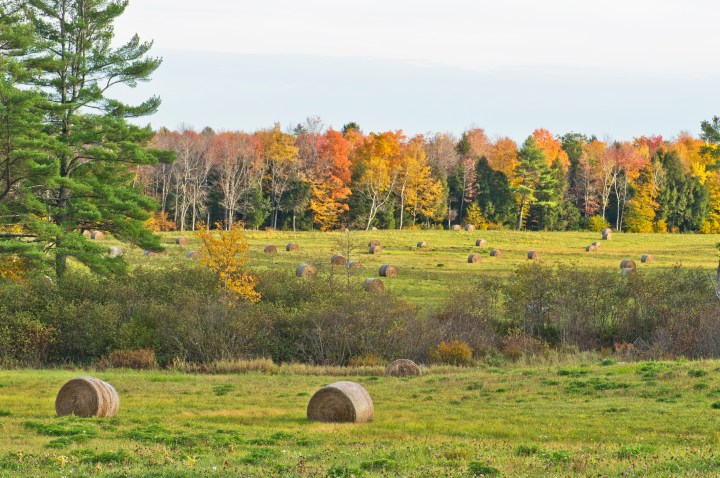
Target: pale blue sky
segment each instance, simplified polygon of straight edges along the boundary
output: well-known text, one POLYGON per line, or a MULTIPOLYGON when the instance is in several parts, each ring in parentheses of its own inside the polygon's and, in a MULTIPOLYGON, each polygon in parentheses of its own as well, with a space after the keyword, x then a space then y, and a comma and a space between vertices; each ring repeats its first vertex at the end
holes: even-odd
POLYGON ((183 124, 201 128, 256 130, 277 121, 287 127, 315 114, 337 129, 350 120, 358 122, 366 132, 400 128, 410 134, 443 131, 458 133, 471 126, 484 127, 488 133, 522 139, 539 126, 556 133, 575 131, 622 140, 653 132, 670 138, 683 129, 696 134, 700 122, 720 112, 720 62, 716 61, 716 26, 720 16, 720 3, 709 0, 637 0, 590 2, 563 0, 447 1, 371 0, 359 2, 276 0, 243 3, 233 0, 133 0, 116 28, 119 41, 136 32, 144 39, 155 39, 155 53, 165 60, 152 82, 121 96, 132 99, 158 93, 164 100, 160 112, 149 119, 153 126, 175 128, 183 124))

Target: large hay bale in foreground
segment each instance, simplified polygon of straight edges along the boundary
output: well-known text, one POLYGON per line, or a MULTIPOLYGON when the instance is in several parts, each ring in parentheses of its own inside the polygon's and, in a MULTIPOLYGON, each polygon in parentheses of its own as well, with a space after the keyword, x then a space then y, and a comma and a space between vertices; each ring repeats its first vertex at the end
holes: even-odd
POLYGON ((113 417, 118 414, 120 402, 117 392, 110 384, 93 377, 82 376, 70 380, 62 386, 56 397, 55 408, 58 416, 65 416, 73 414, 79 417, 113 417))
POLYGON ((90 236, 91 239, 94 240, 104 240, 105 236, 105 235, 103 232, 99 231, 93 231, 90 236))
POLYGON ((273 245, 266 245, 264 248, 264 253, 267 254, 276 254, 277 252, 277 247, 273 245))
POLYGON ((109 255, 112 257, 118 257, 123 255, 123 252, 121 248, 116 246, 109 248, 109 255))
POLYGON ((626 259, 622 261, 621 262, 620 267, 621 269, 625 269, 629 268, 632 269, 636 269, 636 263, 634 260, 626 259))
POLYGON ((417 243, 417 248, 426 248, 427 246, 427 242, 423 241, 421 241, 417 243))
POLYGON ((527 257, 530 260, 539 260, 541 257, 541 253, 538 251, 532 250, 528 252, 527 257))
POLYGON ((288 243, 286 246, 286 251, 291 252, 296 252, 300 250, 300 246, 296 243, 288 243))
POLYGON ((296 276, 304 278, 313 278, 317 276, 317 271, 312 265, 306 264, 302 264, 297 267, 296 272, 296 276))
POLYGON ((368 246, 368 248, 375 246, 379 246, 380 244, 381 243, 377 240, 373 239, 374 240, 369 241, 368 246))
POLYGON ((188 258, 194 260, 198 260, 202 257, 202 253, 198 251, 188 251, 190 252, 186 253, 186 258, 188 258))
POLYGON ((473 264, 481 262, 482 258, 480 255, 480 254, 473 253, 468 256, 467 262, 473 264))
POLYGON ((467 231, 475 231, 475 226, 471 224, 467 224, 464 226, 464 230, 467 231))
POLYGON ((312 421, 331 422, 365 423, 371 421, 374 415, 374 406, 368 391, 358 383, 346 381, 338 381, 322 388, 315 393, 308 404, 307 411, 307 418, 312 421))
POLYGON ((407 359, 398 359, 387 366, 384 372, 384 376, 400 377, 411 376, 421 376, 421 371, 417 364, 411 360, 407 359))
POLYGON ((597 246, 591 245, 587 245, 585 249, 586 252, 596 252, 597 250, 597 246))
POLYGON ((382 252, 382 247, 379 245, 374 245, 369 248, 369 253, 372 254, 378 254, 382 252))
POLYGON ((495 249, 490 252, 490 256, 492 257, 499 258, 503 256, 503 252, 500 250, 495 249))
POLYGON ((380 292, 384 291, 384 283, 380 279, 374 278, 368 278, 363 282, 363 287, 366 291, 371 292, 380 292))
POLYGON ((452 228, 453 231, 459 231, 463 228, 461 227, 463 226, 455 224, 457 225, 453 225, 452 228))
POLYGON ((646 254, 641 256, 641 262, 643 263, 652 262, 654 261, 654 257, 652 255, 646 254))
POLYGON ((612 240, 612 233, 610 232, 604 232, 602 236, 603 240, 612 240))
POLYGON ((486 247, 487 245, 487 241, 483 239, 477 239, 475 245, 477 247, 486 247))
POLYGON ((189 238, 186 236, 179 236, 181 237, 177 237, 175 240, 176 245, 182 245, 180 246, 188 245, 189 243, 189 238))
POLYGON ((361 267, 361 263, 358 261, 349 261, 346 263, 346 267, 350 269, 358 269, 361 267))
POLYGON ((339 254, 336 254, 331 257, 331 264, 335 266, 347 265, 346 264, 346 259, 343 255, 339 254))
POLYGON ((379 275, 383 277, 397 277, 399 272, 398 269, 395 265, 389 264, 385 264, 380 267, 379 271, 379 275))

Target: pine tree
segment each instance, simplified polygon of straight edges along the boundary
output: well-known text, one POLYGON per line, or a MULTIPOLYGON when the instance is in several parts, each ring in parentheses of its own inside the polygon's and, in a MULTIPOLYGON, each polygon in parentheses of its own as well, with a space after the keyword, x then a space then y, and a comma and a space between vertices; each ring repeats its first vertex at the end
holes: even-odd
POLYGON ((548 168, 544 153, 538 146, 534 138, 530 136, 525 141, 518 154, 519 161, 514 171, 515 179, 515 185, 510 188, 517 195, 520 209, 518 216, 518 230, 522 229, 525 211, 532 204, 552 206, 557 203, 553 200, 553 193, 557 181, 551 170, 548 168))
POLYGON ((146 147, 153 133, 149 126, 139 127, 128 123, 126 119, 152 114, 160 104, 159 98, 153 97, 138 106, 130 106, 106 96, 113 85, 133 86, 148 79, 161 63, 160 59, 147 56, 152 44, 141 42, 137 36, 118 48, 112 48, 113 22, 125 11, 127 0, 28 0, 25 4, 34 32, 31 52, 25 58, 25 64, 35 72, 29 84, 41 92, 45 102, 42 128, 56 143, 48 156, 52 163, 52 174, 42 178, 26 179, 18 184, 25 203, 16 207, 16 222, 23 230, 23 237, 5 237, 0 243, 0 251, 14 250, 20 246, 54 254, 54 265, 57 276, 62 278, 70 256, 99 273, 120 270, 124 264, 121 258, 109 258, 103 248, 85 239, 80 232, 88 227, 112 233, 117 238, 147 249, 160 250, 159 239, 142 225, 156 205, 133 186, 134 166, 172 159, 168 154, 146 147))

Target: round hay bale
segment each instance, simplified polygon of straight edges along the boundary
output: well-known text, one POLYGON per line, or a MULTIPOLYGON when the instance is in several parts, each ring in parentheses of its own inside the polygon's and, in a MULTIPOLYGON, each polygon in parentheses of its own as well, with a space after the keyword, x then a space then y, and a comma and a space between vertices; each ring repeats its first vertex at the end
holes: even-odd
POLYGON ((371 231, 377 231, 378 229, 377 227, 373 227, 372 226, 371 231))
POLYGON ((590 244, 593 246, 594 246, 599 249, 601 247, 602 243, 603 242, 595 241, 590 244))
POLYGON ((296 252, 300 250, 300 246, 296 243, 288 243, 286 246, 286 251, 291 252, 296 252))
POLYGON ((423 241, 421 241, 417 243, 417 248, 426 248, 427 246, 427 242, 423 241))
POLYGON ((379 246, 380 244, 380 242, 379 241, 374 239, 374 240, 369 241, 368 246, 369 248, 375 246, 379 246))
POLYGON ((483 239, 477 239, 475 245, 477 247, 486 247, 487 245, 487 241, 483 239))
POLYGON ((166 252, 165 251, 159 252, 149 250, 145 250, 144 253, 145 256, 150 257, 159 257, 166 254, 166 252))
POLYGON ((91 234, 92 234, 90 230, 86 229, 82 231, 82 235, 87 238, 91 238, 91 234))
POLYGON ((597 250, 597 246, 591 245, 587 245, 585 249, 586 252, 596 252, 597 250))
POLYGON ((629 268, 634 269, 636 269, 636 263, 634 260, 626 259, 622 261, 621 260, 620 268, 623 269, 629 268))
POLYGON ((462 227, 463 226, 455 224, 457 225, 453 225, 452 228, 453 231, 458 231, 462 230, 462 227))
POLYGON ((358 383, 346 381, 339 381, 326 386, 317 391, 310 400, 307 409, 307 416, 310 421, 331 422, 365 423, 373 420, 374 406, 368 391, 358 383))
POLYGON ((317 275, 317 271, 312 265, 306 264, 302 264, 297 267, 296 272, 296 276, 304 278, 313 278, 317 275))
POLYGON ((604 235, 609 233, 612 234, 612 229, 610 228, 603 228, 600 233, 604 235))
POLYGON ((612 240, 612 233, 608 232, 607 233, 603 233, 602 237, 604 241, 605 240, 612 240))
POLYGON ((369 253, 372 254, 378 254, 382 252, 382 247, 379 245, 374 245, 369 248, 369 253))
POLYGON ((349 269, 358 269, 361 267, 361 263, 358 261, 348 261, 346 265, 349 269))
POLYGON ((181 237, 177 237, 175 240, 176 245, 182 245, 180 246, 188 245, 189 243, 189 238, 186 236, 179 236, 181 237))
POLYGON ((473 253, 468 256, 467 262, 473 264, 481 262, 482 258, 480 255, 480 254, 473 253))
POLYGON ((117 392, 110 384, 93 377, 82 376, 70 380, 63 385, 57 395, 55 403, 56 412, 58 416, 65 416, 73 414, 79 417, 113 417, 118 414, 120 402, 117 392))
POLYGON ((495 249, 490 252, 490 256, 493 257, 499 258, 503 256, 503 252, 499 250, 495 249))
POLYGON ((541 253, 538 251, 532 250, 528 252, 527 257, 530 260, 539 260, 541 257, 541 253))
POLYGON ((475 231, 475 226, 471 224, 468 224, 464 226, 464 230, 467 231, 475 231))
POLYGON ((93 231, 91 234, 90 238, 93 240, 104 240, 105 236, 105 235, 103 232, 99 231, 93 231))
POLYGON ((123 252, 121 248, 116 246, 114 247, 110 247, 109 250, 109 255, 112 257, 118 257, 123 255, 123 252))
POLYGON ((371 292, 380 292, 384 291, 384 283, 380 279, 372 278, 368 278, 363 282, 363 287, 366 291, 371 292))
POLYGON ((186 255, 185 257, 193 260, 198 260, 202 257, 202 253, 201 253, 198 251, 189 251, 186 255))
POLYGON ((277 247, 273 245, 266 245, 264 249, 264 253, 267 254, 276 254, 277 252, 277 247))
POLYGON ((623 276, 627 276, 635 273, 637 269, 633 268, 623 268, 621 271, 621 275, 623 276))
POLYGON ((342 265, 346 265, 346 259, 343 255, 339 254, 336 254, 331 257, 331 264, 334 265, 340 266, 342 265))
POLYGON ((648 262, 652 262, 654 261, 654 257, 652 255, 646 254, 641 256, 641 262, 644 263, 648 262))
POLYGON ((383 277, 397 277, 399 272, 398 269, 395 265, 389 264, 385 264, 380 267, 379 271, 379 275, 383 277))
POLYGON ((387 366, 384 372, 384 376, 400 377, 413 376, 421 376, 421 371, 417 364, 411 360, 407 359, 398 359, 387 366))

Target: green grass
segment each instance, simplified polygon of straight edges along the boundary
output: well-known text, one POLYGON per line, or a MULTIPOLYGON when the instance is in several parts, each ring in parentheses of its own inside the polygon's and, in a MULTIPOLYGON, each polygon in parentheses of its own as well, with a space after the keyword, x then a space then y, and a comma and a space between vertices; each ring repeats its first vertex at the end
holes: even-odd
POLYGON ((596 363, 581 366, 570 364, 479 368, 451 374, 438 373, 405 379, 361 376, 334 377, 285 374, 196 375, 173 372, 91 371, 0 371, 0 409, 7 411, 0 419, 0 477, 120 476, 147 477, 234 476, 457 476, 562 476, 711 477, 720 475, 720 455, 716 452, 720 434, 720 414, 716 390, 720 361, 644 363, 596 363), (375 404, 375 421, 362 425, 307 422, 304 411, 313 392, 325 384, 342 378, 359 382, 370 392, 375 404), (93 374, 115 385, 121 398, 120 414, 112 419, 58 418, 54 416, 54 395, 65 381, 79 374, 93 374), (711 383, 709 388, 695 386, 700 383, 711 383))
MULTIPOLYGON (((358 283, 367 277, 378 277, 381 264, 394 263, 401 273, 398 277, 385 280, 386 289, 393 291, 419 305, 436 305, 450 284, 484 274, 507 275, 518 266, 527 262, 527 252, 532 249, 542 251, 542 262, 551 265, 567 265, 580 268, 611 269, 620 272, 619 265, 623 259, 634 259, 643 273, 666 269, 677 265, 714 270, 717 265, 716 243, 720 241, 720 235, 623 234, 617 232, 611 241, 602 241, 600 233, 588 232, 444 231, 393 230, 371 232, 359 231, 350 233, 351 241, 358 247, 351 253, 351 259, 360 261, 363 266, 354 279, 358 283), (367 242, 377 238, 382 244, 383 252, 375 256, 368 253, 367 242), (467 264, 467 256, 473 252, 480 252, 484 258, 479 264, 467 264), (596 253, 586 253, 584 247, 594 241, 601 241, 603 246, 596 253), (488 255, 493 248, 501 249, 505 255, 497 260, 488 255), (656 260, 652 263, 640 264, 642 254, 652 254, 656 260), (474 244, 479 237, 488 240, 488 247, 477 248, 474 244), (428 242, 427 248, 419 249, 415 246, 420 240, 428 242)), ((322 275, 343 274, 345 269, 330 267, 330 257, 335 253, 344 253, 347 234, 339 232, 290 232, 246 231, 246 237, 250 245, 250 269, 257 271, 293 271, 302 263, 313 263, 322 275), (300 252, 285 252, 285 244, 296 241, 300 246, 300 252), (278 253, 274 255, 263 254, 263 247, 268 244, 277 245, 278 253)), ((163 242, 169 253, 164 257, 145 258, 140 250, 126 250, 126 256, 131 264, 155 264, 161 267, 172 263, 192 261, 184 257, 186 253, 199 247, 192 232, 163 234, 163 242), (186 246, 176 246, 173 239, 182 234, 188 235, 191 242, 186 246)), ((115 245, 115 241, 107 240, 108 245, 115 245)))

